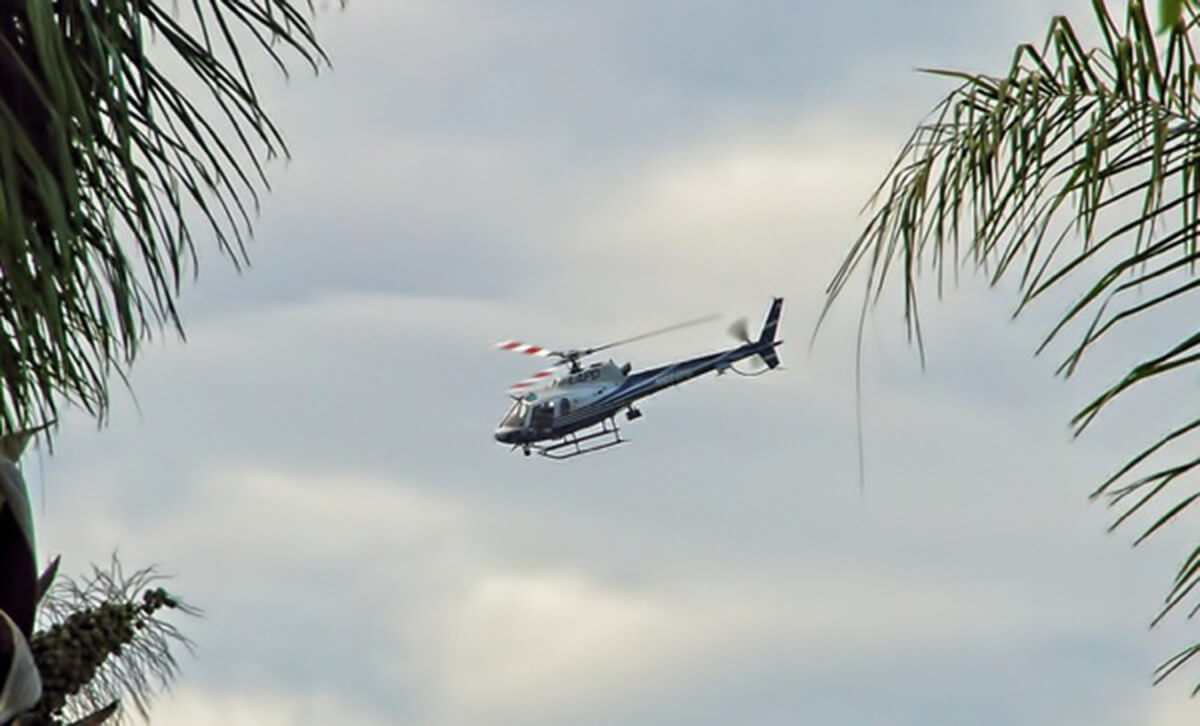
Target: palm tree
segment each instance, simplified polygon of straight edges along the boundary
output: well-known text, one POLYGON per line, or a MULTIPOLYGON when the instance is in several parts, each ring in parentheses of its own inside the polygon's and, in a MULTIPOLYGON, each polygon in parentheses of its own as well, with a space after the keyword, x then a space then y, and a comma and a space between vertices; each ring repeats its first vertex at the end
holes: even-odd
MULTIPOLYGON (((918 309, 918 276, 929 271, 939 280, 962 264, 973 266, 991 282, 1015 281, 1021 295, 1015 315, 1052 292, 1070 294, 1075 301, 1048 332, 1039 351, 1064 335, 1078 334, 1058 372, 1069 377, 1086 354, 1115 330, 1136 329, 1157 313, 1179 309, 1200 284, 1200 101, 1196 95, 1200 72, 1193 43, 1200 13, 1180 0, 1163 0, 1158 33, 1140 0, 1131 0, 1120 23, 1099 0, 1092 0, 1100 47, 1086 48, 1068 17, 1054 17, 1042 45, 1019 45, 1007 73, 1001 76, 936 70, 960 83, 913 133, 871 199, 869 220, 828 287, 825 312, 858 272, 865 275, 863 314, 891 279, 902 287, 907 332, 924 358, 918 309)), ((1172 523, 1200 497, 1193 478, 1200 458, 1185 451, 1200 429, 1200 416, 1165 427, 1095 489, 1092 497, 1105 499, 1117 512, 1112 528, 1140 519, 1139 543, 1172 523)), ((1115 399, 1140 389, 1140 384, 1181 372, 1200 361, 1200 332, 1190 332, 1164 349, 1145 351, 1141 361, 1074 415, 1072 425, 1080 433, 1115 399)), ((1184 558, 1154 623, 1177 609, 1200 612, 1200 544, 1184 558)), ((1156 684, 1200 653, 1200 643, 1179 651, 1156 670, 1156 684)))
POLYGON ((66 401, 104 422, 112 377, 123 378, 146 338, 168 326, 183 334, 175 302, 185 276, 196 274, 195 219, 236 266, 247 263, 245 247, 260 189, 267 187, 263 159, 288 152, 283 138, 261 104, 247 66, 247 48, 256 47, 282 70, 296 57, 315 71, 327 61, 306 18, 313 5, 289 0, 213 0, 164 6, 155 0, 0 0, 0 724, 56 724, 69 717, 79 726, 102 723, 115 713, 117 697, 128 696, 143 713, 154 679, 164 683, 176 673, 169 645, 187 640, 156 614, 163 608, 188 610, 145 570, 126 576, 116 564, 79 582, 65 580, 52 589, 57 560, 38 578, 32 525, 24 483, 15 463, 32 429, 45 429, 66 401), (175 66, 190 72, 190 80, 170 75, 163 69, 175 66))

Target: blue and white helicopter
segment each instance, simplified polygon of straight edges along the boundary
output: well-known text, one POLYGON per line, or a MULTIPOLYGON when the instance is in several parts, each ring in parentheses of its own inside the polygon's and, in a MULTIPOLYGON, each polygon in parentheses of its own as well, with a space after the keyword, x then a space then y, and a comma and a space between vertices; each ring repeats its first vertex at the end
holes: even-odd
POLYGON ((643 414, 633 404, 644 397, 712 371, 721 374, 728 370, 744 375, 757 375, 737 370, 734 363, 756 356, 766 367, 759 372, 778 367, 780 362, 775 349, 782 341, 775 339, 784 298, 774 298, 759 336, 756 340, 750 338, 745 319, 740 319, 731 326, 730 333, 742 341, 742 345, 717 352, 636 372, 627 364, 618 367, 612 360, 582 365, 581 359, 606 349, 710 320, 706 318, 691 321, 592 348, 557 351, 515 341, 496 343, 498 349, 534 356, 558 358, 552 367, 510 387, 509 394, 516 401, 494 432, 495 441, 522 449, 527 457, 534 451, 549 458, 565 459, 624 443, 615 418, 623 409, 630 422, 643 414), (596 425, 599 430, 583 433, 596 425))

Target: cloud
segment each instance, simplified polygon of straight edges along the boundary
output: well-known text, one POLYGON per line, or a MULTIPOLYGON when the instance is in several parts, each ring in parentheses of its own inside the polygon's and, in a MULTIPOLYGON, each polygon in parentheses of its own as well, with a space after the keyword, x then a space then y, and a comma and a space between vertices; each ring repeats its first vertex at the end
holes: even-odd
POLYGON ((1191 683, 1184 682, 1186 674, 1175 682, 1169 682, 1156 688, 1144 699, 1148 703, 1139 720, 1130 719, 1130 723, 1136 723, 1140 726, 1179 726, 1195 721, 1197 707, 1194 698, 1189 697, 1191 683))
POLYGON ((293 726, 305 724, 353 724, 357 726, 374 726, 392 722, 377 718, 334 696, 311 692, 302 694, 294 691, 266 692, 262 690, 247 691, 206 689, 188 685, 174 689, 154 703, 153 721, 180 726, 210 726, 217 723, 226 726, 293 726))
POLYGON ((764 271, 781 267, 775 277, 786 274, 792 286, 815 283, 805 272, 828 274, 829 264, 847 245, 860 209, 895 153, 888 133, 832 109, 794 124, 748 130, 716 138, 648 160, 634 178, 614 188, 610 203, 580 224, 594 239, 593 249, 619 257, 630 256, 653 269, 682 263, 688 275, 738 274, 737 268, 714 265, 724 253, 750 266, 745 276, 773 278, 764 271))
POLYGON ((581 573, 502 571, 479 572, 463 589, 462 594, 433 616, 422 642, 421 659, 432 665, 428 685, 435 702, 432 708, 434 723, 523 722, 532 718, 565 718, 585 711, 598 701, 635 699, 679 668, 686 668, 687 614, 649 593, 636 593, 597 581, 581 573))

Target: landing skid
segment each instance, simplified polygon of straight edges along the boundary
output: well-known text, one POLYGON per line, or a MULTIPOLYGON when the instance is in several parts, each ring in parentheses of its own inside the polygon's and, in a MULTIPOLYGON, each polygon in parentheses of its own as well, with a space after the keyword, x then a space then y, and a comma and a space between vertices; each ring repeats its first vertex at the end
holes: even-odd
POLYGON ((562 460, 597 451, 628 442, 626 439, 622 439, 614 417, 600 423, 602 429, 579 437, 576 433, 569 434, 557 443, 545 446, 534 447, 541 456, 557 460, 562 460), (585 442, 593 442, 597 443, 585 446, 585 442))

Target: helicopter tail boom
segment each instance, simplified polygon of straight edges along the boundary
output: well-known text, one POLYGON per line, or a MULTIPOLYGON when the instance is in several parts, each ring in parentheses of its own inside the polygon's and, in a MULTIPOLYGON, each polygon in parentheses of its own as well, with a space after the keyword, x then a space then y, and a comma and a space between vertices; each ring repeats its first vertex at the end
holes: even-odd
POLYGON ((774 369, 780 365, 780 361, 775 351, 775 347, 781 342, 775 339, 782 310, 783 298, 777 297, 773 301, 765 321, 759 338, 757 342, 763 349, 759 354, 763 361, 769 368, 774 369))

